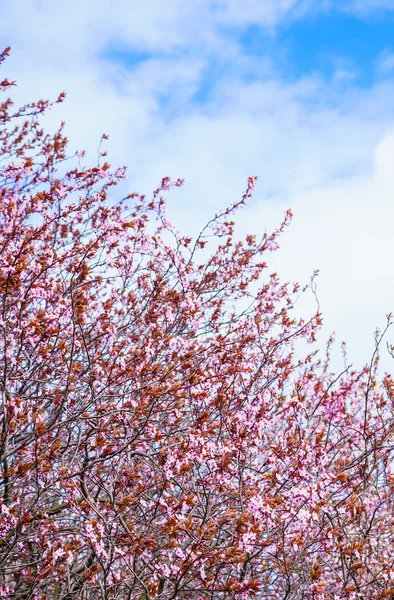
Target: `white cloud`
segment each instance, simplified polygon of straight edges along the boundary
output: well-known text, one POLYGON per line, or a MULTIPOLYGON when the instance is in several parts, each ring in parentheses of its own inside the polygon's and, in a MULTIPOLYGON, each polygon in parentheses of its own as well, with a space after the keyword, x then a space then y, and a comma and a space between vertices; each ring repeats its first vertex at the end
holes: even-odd
MULTIPOLYGON (((298 272, 303 279, 315 268, 321 268, 318 283, 318 293, 326 324, 325 333, 336 329, 339 340, 348 340, 349 356, 359 365, 366 361, 372 350, 373 332, 377 326, 384 327, 386 314, 394 311, 394 286, 391 276, 391 270, 394 263, 394 245, 392 239, 392 225, 394 218, 394 133, 387 133, 377 145, 371 160, 375 168, 370 176, 356 175, 348 180, 314 188, 303 194, 293 195, 292 204, 295 215, 293 226, 284 240, 278 267, 285 278, 292 278, 298 272), (288 264, 288 256, 292 256, 292 263, 288 264)), ((392 361, 384 351, 383 367, 392 369, 392 361)), ((388 338, 394 341, 392 331, 388 338)))
POLYGON ((119 47, 156 52, 168 53, 177 48, 209 47, 216 42, 218 23, 239 26, 254 23, 271 26, 296 8, 302 8, 307 0, 245 0, 241 3, 237 0, 172 0, 168 3, 157 0, 145 0, 141 2, 126 0, 95 0, 56 2, 49 0, 19 0, 17 4, 12 0, 4 0, 2 7, 2 19, 0 23, 0 30, 5 38, 10 36, 25 53, 26 64, 40 54, 40 63, 55 62, 59 66, 71 65, 75 68, 80 60, 94 57, 97 52, 114 43, 119 47))
POLYGON ((378 74, 384 77, 390 76, 394 70, 394 53, 387 50, 384 50, 378 58, 376 66, 377 68, 378 74))
POLYGON ((263 2, 260 0, 244 0, 242 3, 237 0, 217 0, 216 5, 217 17, 222 23, 235 24, 238 26, 251 23, 255 23, 269 27, 277 24, 278 22, 296 9, 301 10, 306 6, 306 2, 298 0, 267 0, 263 2))
POLYGON ((377 10, 394 10, 394 0, 349 0, 343 4, 343 8, 356 12, 360 14, 365 14, 370 13, 377 10))
MULTIPOLYGON (((350 109, 353 94, 344 100, 342 111, 324 109, 309 113, 294 90, 261 84, 260 90, 235 87, 233 98, 222 104, 222 113, 214 117, 190 116, 180 120, 155 138, 154 144, 147 143, 141 156, 152 161, 141 175, 141 187, 165 174, 186 176, 187 185, 170 200, 178 222, 189 229, 198 228, 211 213, 237 199, 249 172, 260 175, 255 201, 238 218, 242 231, 259 233, 278 224, 285 208, 292 207, 295 221, 284 237, 282 250, 271 258, 272 269, 277 269, 285 280, 308 282, 313 271, 319 268, 318 293, 326 323, 325 338, 335 329, 339 340, 348 340, 350 358, 359 366, 371 358, 374 328, 384 325, 386 313, 394 311, 394 284, 390 274, 394 253, 391 230, 394 217, 394 145, 389 129, 394 120, 371 119, 375 106, 383 107, 383 96, 389 93, 387 89, 368 94, 350 109), (259 113, 255 98, 262 98, 259 113)), ((313 297, 301 305, 305 311, 313 310, 313 297)), ((387 355, 383 364, 388 369, 392 362, 387 355)))

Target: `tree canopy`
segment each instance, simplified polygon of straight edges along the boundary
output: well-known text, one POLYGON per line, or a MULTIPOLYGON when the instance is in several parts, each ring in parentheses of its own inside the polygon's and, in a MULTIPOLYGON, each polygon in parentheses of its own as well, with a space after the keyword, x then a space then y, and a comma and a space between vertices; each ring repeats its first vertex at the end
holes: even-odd
MULTIPOLYGON (((269 258, 292 215, 288 212, 278 230, 238 241, 234 233, 234 214, 251 196, 257 179, 251 176, 240 201, 214 217, 195 239, 177 232, 166 217, 164 193, 184 182, 165 177, 150 199, 133 192, 113 203, 113 187, 126 176, 124 168, 112 171, 101 150, 96 167, 81 167, 81 156, 68 155, 63 126, 54 135, 46 134, 40 124, 44 113, 54 105, 43 100, 15 110, 10 99, 0 103, 0 498, 0 597, 9 599, 62 600, 278 599, 299 600, 394 598, 393 544, 394 526, 392 451, 394 385, 390 375, 377 376, 379 337, 371 363, 359 372, 347 367, 340 375, 331 374, 329 354, 321 358, 314 345, 322 319, 319 312, 307 321, 295 317, 293 307, 301 288, 284 284, 269 270, 269 258), (295 350, 299 340, 311 342, 309 354, 295 350)), ((4 79, 0 84, 1 93, 8 92, 14 83, 4 79)))

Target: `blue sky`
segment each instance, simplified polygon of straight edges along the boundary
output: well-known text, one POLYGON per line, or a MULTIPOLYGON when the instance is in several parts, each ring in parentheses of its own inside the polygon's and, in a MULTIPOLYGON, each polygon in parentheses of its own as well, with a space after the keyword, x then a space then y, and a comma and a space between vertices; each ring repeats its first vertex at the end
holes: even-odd
POLYGON ((390 10, 382 10, 367 16, 345 13, 332 10, 328 10, 311 14, 299 19, 279 25, 273 34, 257 24, 250 25, 240 37, 242 51, 249 56, 261 57, 268 55, 272 57, 279 72, 286 78, 296 78, 316 72, 325 79, 331 80, 339 68, 347 71, 357 85, 369 86, 376 80, 379 63, 385 53, 390 54, 394 52, 394 13, 390 10))
MULTIPOLYGON (((87 162, 96 160, 99 137, 104 132, 110 135, 107 150, 112 166, 128 165, 127 190, 150 194, 163 176, 184 177, 187 183, 168 198, 168 212, 180 229, 196 234, 213 213, 238 199, 250 174, 260 177, 254 198, 238 218, 239 233, 258 233, 279 224, 285 209, 291 208, 295 219, 283 238, 281 250, 271 257, 270 267, 278 271, 284 280, 306 283, 314 270, 319 269, 318 293, 326 324, 323 340, 335 329, 338 339, 349 341, 349 355, 357 365, 369 361, 375 328, 385 324, 385 315, 394 310, 393 245, 394 195, 394 0, 137 0, 17 0, 3 0, 0 24, 0 45, 12 47, 12 53, 4 68, 4 75, 18 81, 13 96, 16 104, 40 98, 54 98, 65 88, 68 100, 48 115, 46 126, 53 129, 64 119, 71 150, 87 149, 87 162)), ((297 309, 304 314, 314 310, 314 298, 304 298, 297 309)))
MULTIPOLYGON (((236 72, 247 83, 266 78, 274 72, 276 77, 292 83, 303 77, 321 78, 332 90, 326 89, 328 94, 342 88, 369 88, 378 82, 391 76, 394 71, 394 9, 384 8, 360 13, 339 10, 332 7, 328 9, 323 8, 289 15, 272 27, 263 22, 219 24, 216 30, 222 39, 238 47, 238 56, 253 59, 253 66, 249 67, 244 63, 240 70, 235 64, 233 55, 224 56, 218 51, 205 52, 204 65, 194 93, 191 97, 190 110, 195 105, 207 103, 223 80, 228 80, 236 72)), ((177 61, 196 50, 193 44, 155 49, 138 49, 134 45, 112 39, 100 55, 102 59, 132 71, 139 65, 158 59, 177 61)), ((164 114, 171 114, 172 96, 171 91, 157 96, 164 114)))

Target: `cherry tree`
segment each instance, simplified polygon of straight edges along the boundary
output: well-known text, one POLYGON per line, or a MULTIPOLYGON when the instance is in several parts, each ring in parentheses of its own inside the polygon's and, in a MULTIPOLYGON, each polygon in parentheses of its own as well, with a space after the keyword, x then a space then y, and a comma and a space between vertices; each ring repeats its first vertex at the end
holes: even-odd
MULTIPOLYGON (((302 289, 282 283, 269 267, 269 258, 292 215, 289 211, 277 231, 236 240, 233 216, 251 196, 257 179, 251 176, 240 201, 214 217, 195 239, 179 233, 166 219, 164 194, 184 182, 165 177, 150 199, 133 192, 114 203, 116 183, 125 178, 125 168, 112 171, 101 149, 96 167, 81 168, 82 155, 69 156, 62 126, 54 135, 46 134, 41 125, 43 114, 65 98, 62 93, 55 103, 40 101, 14 111, 11 99, 0 103, 0 428, 0 598, 61 600, 82 599, 128 600, 315 599, 394 598, 394 518, 392 454, 394 383, 390 376, 378 377, 379 335, 371 363, 359 372, 347 367, 340 375, 331 374, 329 352, 321 358, 314 345, 321 322, 320 313, 307 320, 296 318, 293 307, 302 289), (303 355, 296 345, 305 340, 311 344, 303 355)), ((9 92, 14 83, 4 79, 0 84, 1 92, 9 92)))

